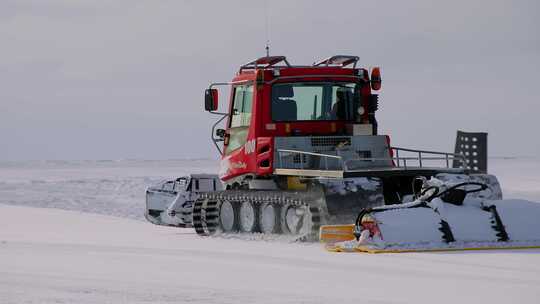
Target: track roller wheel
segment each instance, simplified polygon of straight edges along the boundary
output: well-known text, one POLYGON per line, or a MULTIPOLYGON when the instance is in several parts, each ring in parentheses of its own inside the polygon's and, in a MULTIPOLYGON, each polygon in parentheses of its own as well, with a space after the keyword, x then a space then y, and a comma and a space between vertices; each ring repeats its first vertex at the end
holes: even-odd
POLYGON ((239 211, 239 227, 242 232, 255 232, 257 227, 258 211, 254 203, 249 201, 245 201, 240 204, 239 211))
POLYGON ((259 216, 259 220, 260 228, 261 232, 266 234, 279 233, 280 223, 279 219, 280 213, 279 207, 271 203, 265 203, 261 205, 259 216))
POLYGON ((227 201, 223 201, 220 207, 219 214, 219 219, 221 228, 223 232, 229 232, 234 231, 236 230, 237 222, 237 211, 236 209, 231 202, 227 201))

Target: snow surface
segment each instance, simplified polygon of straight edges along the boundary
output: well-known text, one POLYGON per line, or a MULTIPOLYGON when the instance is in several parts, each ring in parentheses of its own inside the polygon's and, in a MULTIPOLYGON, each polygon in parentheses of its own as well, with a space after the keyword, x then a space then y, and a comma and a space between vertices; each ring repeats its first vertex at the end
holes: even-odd
POLYGON ((265 303, 427 303, 435 300, 439 303, 468 303, 472 301, 495 303, 536 303, 540 295, 540 251, 510 251, 471 253, 362 255, 352 254, 335 254, 324 251, 319 244, 290 244, 275 242, 261 242, 198 237, 190 230, 161 227, 134 220, 68 211, 0 205, 0 303, 265 303))
MULTIPOLYGON (((328 253, 318 244, 306 244, 197 237, 192 230, 156 226, 143 221, 145 187, 162 179, 175 177, 191 172, 216 172, 218 161, 191 160, 187 161, 125 161, 96 162, 48 162, 0 163, 0 303, 434 303, 507 302, 538 303, 540 296, 540 250, 433 253, 384 254, 374 255, 328 253)), ((491 172, 499 177, 505 198, 522 198, 540 202, 540 159, 496 159, 491 161, 491 172)))
POLYGON ((503 190, 503 198, 524 199, 537 202, 540 202, 540 158, 498 158, 494 159, 489 159, 489 171, 497 177, 503 190))
POLYGON ((0 203, 19 205, 65 209, 125 217, 144 220, 145 200, 145 187, 156 184, 161 180, 174 178, 191 173, 214 173, 218 164, 218 160, 182 160, 160 161, 120 160, 118 161, 42 161, 20 162, 0 162, 0 203))

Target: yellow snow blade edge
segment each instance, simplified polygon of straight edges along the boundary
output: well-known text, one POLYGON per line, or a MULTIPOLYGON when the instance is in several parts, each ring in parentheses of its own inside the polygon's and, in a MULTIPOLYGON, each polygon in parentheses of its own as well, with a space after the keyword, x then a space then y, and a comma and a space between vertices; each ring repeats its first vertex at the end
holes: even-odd
POLYGON ((458 247, 436 248, 405 248, 401 249, 397 248, 375 248, 371 246, 360 245, 353 247, 346 247, 340 246, 340 242, 352 241, 356 238, 353 233, 355 224, 349 224, 347 225, 324 225, 320 227, 319 236, 321 242, 326 244, 325 249, 331 252, 345 252, 366 253, 370 253, 374 254, 379 253, 398 253, 421 252, 442 252, 465 251, 496 250, 512 250, 535 249, 540 249, 540 245, 529 246, 515 245, 510 244, 506 245, 471 247, 458 247))
POLYGON ((330 243, 334 243, 353 240, 356 238, 353 233, 355 225, 353 224, 349 224, 347 225, 324 225, 320 227, 319 232, 319 238, 320 242, 329 244, 330 243))
POLYGON ((375 254, 382 253, 400 253, 423 252, 443 252, 466 251, 495 250, 512 250, 535 249, 540 249, 540 246, 513 246, 504 247, 500 246, 486 247, 475 247, 453 248, 429 248, 397 249, 393 248, 385 249, 379 249, 366 246, 359 246, 352 248, 346 248, 334 245, 330 245, 325 246, 325 250, 332 252, 344 252, 367 253, 375 254))

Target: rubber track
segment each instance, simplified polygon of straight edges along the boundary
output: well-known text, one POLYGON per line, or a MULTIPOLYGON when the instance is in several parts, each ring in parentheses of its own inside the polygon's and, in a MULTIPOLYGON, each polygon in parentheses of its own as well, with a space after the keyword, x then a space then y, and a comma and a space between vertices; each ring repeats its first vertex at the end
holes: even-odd
MULTIPOLYGON (((291 235, 291 241, 317 241, 318 237, 319 229, 321 225, 321 209, 317 206, 310 205, 309 201, 312 201, 307 194, 296 192, 272 191, 227 190, 229 191, 209 192, 201 194, 194 204, 193 211, 193 226, 198 235, 207 236, 215 235, 221 231, 219 221, 219 209, 222 201, 228 201, 232 203, 238 203, 250 201, 256 204, 270 203, 278 205, 282 207, 287 204, 291 204, 295 206, 306 206, 309 213, 307 218, 311 219, 311 229, 305 235, 291 235)), ((250 233, 237 231, 238 232, 227 232, 227 234, 254 234, 250 233)), ((276 235, 284 235, 280 233, 276 235)))

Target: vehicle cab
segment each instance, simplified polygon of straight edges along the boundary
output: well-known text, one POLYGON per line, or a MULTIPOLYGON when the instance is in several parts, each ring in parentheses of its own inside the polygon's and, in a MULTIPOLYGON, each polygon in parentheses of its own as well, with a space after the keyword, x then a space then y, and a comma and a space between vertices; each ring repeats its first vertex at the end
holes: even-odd
MULTIPOLYGON (((222 180, 237 182, 246 178, 259 178, 275 174, 275 169, 283 164, 283 153, 277 150, 298 149, 305 152, 320 153, 340 145, 346 146, 351 144, 350 136, 372 136, 377 134, 377 125, 374 113, 377 109, 378 97, 371 91, 380 89, 380 75, 378 67, 373 69, 371 80, 366 69, 356 67, 358 56, 334 56, 309 66, 291 66, 284 56, 262 57, 242 66, 232 81, 226 84, 231 86, 230 103, 226 113, 222 113, 226 119, 226 130, 216 130, 215 142, 222 141, 222 159, 219 175, 222 180)), ((214 87, 221 84, 213 84, 206 93, 205 104, 207 110, 213 112, 217 110, 217 91, 214 87)), ((303 163, 308 162, 307 158, 313 159, 315 155, 297 154, 292 156, 292 162, 303 163)), ((384 143, 387 139, 378 139, 384 143)))

